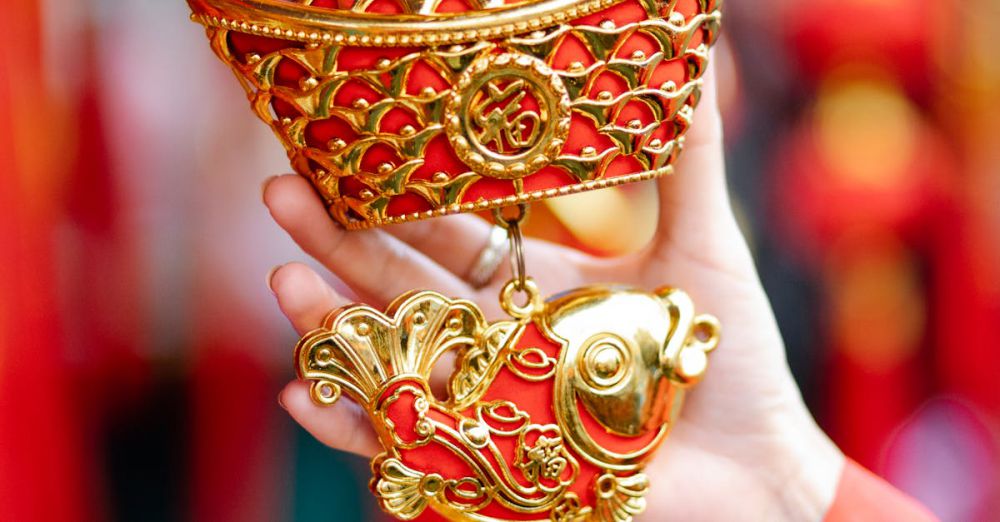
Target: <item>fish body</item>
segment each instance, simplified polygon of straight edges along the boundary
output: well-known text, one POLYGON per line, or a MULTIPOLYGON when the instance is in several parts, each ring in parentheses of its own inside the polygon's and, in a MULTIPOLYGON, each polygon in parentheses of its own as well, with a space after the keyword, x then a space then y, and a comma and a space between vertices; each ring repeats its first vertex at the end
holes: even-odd
POLYGON ((681 291, 667 288, 650 293, 616 287, 592 286, 559 295, 521 317, 489 323, 475 304, 426 291, 405 294, 383 312, 358 304, 331 313, 323 327, 304 337, 297 347, 298 375, 312 383, 312 398, 321 404, 333 404, 345 393, 365 409, 385 451, 374 458, 371 486, 383 509, 399 519, 604 521, 627 521, 643 510, 649 482, 642 470, 675 421, 685 392, 706 371, 707 355, 718 343, 718 323, 708 315, 695 315, 690 299, 681 291), (457 355, 445 392, 433 393, 430 383, 431 370, 447 352, 457 355))

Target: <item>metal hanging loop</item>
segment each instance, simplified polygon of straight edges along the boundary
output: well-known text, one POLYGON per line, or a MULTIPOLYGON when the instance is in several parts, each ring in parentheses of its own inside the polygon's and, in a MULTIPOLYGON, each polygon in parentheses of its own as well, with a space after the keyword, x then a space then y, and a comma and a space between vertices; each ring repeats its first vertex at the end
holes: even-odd
POLYGON ((517 213, 511 217, 504 214, 504 209, 494 209, 493 213, 496 224, 507 231, 510 247, 512 277, 502 288, 500 299, 501 307, 511 316, 522 319, 527 319, 544 308, 538 287, 526 273, 523 238, 521 227, 528 214, 528 206, 522 203, 516 206, 517 213), (515 298, 515 294, 524 294, 524 304, 519 304, 515 298))
POLYGON ((515 283, 515 290, 524 291, 527 287, 527 279, 524 256, 523 237, 521 225, 527 218, 529 211, 527 204, 523 203, 507 208, 517 208, 517 214, 511 217, 505 216, 502 208, 493 209, 494 218, 497 225, 507 230, 510 244, 512 279, 515 283))

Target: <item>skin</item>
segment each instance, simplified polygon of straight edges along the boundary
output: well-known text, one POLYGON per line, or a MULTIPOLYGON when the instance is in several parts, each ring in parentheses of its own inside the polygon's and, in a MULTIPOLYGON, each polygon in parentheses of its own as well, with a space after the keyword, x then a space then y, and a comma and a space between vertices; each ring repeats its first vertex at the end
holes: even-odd
MULTIPOLYGON (((711 356, 707 377, 689 395, 680 419, 647 470, 652 485, 644 520, 820 520, 833 500, 845 458, 811 418, 787 365, 784 345, 746 243, 735 221, 726 189, 721 120, 716 100, 714 74, 708 71, 704 95, 674 174, 657 181, 660 204, 658 229, 652 242, 639 252, 616 258, 597 258, 571 248, 537 240, 526 240, 527 269, 545 293, 601 282, 620 282, 649 290, 671 283, 690 293, 699 311, 714 314, 723 325, 722 340, 711 356)), ((309 254, 342 280, 365 302, 380 309, 396 296, 413 288, 426 288, 481 303, 488 317, 501 317, 496 295, 509 276, 506 265, 486 288, 474 289, 465 279, 485 243, 490 225, 474 216, 461 215, 350 233, 331 220, 310 185, 298 175, 283 175, 265 181, 263 198, 275 221, 309 254)), ((346 399, 329 408, 312 404, 305 383, 293 381, 280 394, 279 401, 297 422, 329 447, 370 457, 380 450, 365 414, 346 399)), ((317 327, 328 312, 349 302, 306 265, 291 262, 272 271, 268 281, 281 309, 300 335, 317 327)))

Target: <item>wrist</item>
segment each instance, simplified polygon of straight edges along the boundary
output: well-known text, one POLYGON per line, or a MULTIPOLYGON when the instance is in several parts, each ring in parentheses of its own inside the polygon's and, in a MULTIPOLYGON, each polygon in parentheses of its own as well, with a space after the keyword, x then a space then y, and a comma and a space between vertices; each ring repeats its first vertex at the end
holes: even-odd
POLYGON ((778 416, 774 421, 775 432, 780 434, 773 475, 768 472, 774 498, 774 511, 767 519, 774 520, 819 521, 823 519, 834 500, 845 463, 845 458, 839 449, 819 427, 806 408, 800 403, 790 411, 778 416))

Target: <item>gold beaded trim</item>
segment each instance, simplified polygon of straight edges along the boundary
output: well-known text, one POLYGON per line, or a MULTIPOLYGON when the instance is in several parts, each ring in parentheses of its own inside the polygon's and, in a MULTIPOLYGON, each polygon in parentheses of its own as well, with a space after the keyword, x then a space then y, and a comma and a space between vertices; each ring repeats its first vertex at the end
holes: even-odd
POLYGON ((187 0, 192 10, 191 20, 206 26, 308 43, 376 47, 451 44, 506 37, 549 27, 599 11, 623 0, 550 0, 482 11, 429 15, 383 15, 317 8, 276 0, 187 0))
MULTIPOLYGON (((661 168, 633 174, 595 180, 590 180, 566 186, 523 193, 493 199, 449 205, 425 211, 381 218, 374 217, 367 221, 353 221, 344 226, 350 230, 361 230, 383 225, 399 224, 448 215, 481 211, 561 196, 571 195, 592 190, 614 187, 626 184, 654 179, 673 173, 673 166, 669 165, 661 168)), ((683 138, 678 138, 678 144, 683 143, 683 138)))

